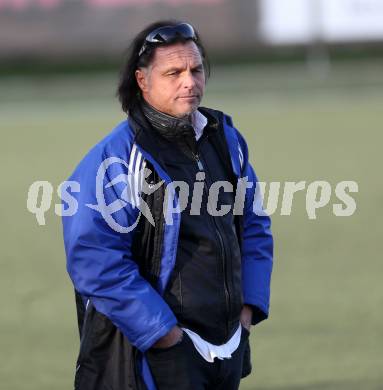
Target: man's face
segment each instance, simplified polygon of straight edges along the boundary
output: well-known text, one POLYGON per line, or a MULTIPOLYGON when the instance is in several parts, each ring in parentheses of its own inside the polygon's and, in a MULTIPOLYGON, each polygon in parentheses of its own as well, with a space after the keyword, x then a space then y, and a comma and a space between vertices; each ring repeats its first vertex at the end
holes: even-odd
POLYGON ((184 117, 189 115, 197 109, 204 94, 205 80, 205 75, 201 56, 197 46, 192 40, 185 43, 176 43, 169 46, 165 46, 156 48, 152 62, 146 69, 138 69, 136 72, 136 78, 145 100, 156 109, 167 114, 177 117, 184 117))

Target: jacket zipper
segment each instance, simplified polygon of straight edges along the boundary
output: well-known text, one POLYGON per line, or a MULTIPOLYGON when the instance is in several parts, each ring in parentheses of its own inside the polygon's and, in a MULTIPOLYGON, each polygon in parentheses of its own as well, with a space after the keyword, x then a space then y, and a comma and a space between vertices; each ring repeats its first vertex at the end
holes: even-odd
MULTIPOLYGON (((228 322, 230 307, 230 295, 228 290, 227 283, 226 260, 225 249, 222 236, 220 232, 216 221, 214 217, 209 213, 210 218, 213 220, 216 235, 218 238, 222 260, 222 264, 224 279, 224 289, 226 308, 227 321, 226 322, 226 338, 228 338, 229 332, 229 326, 228 322)), ((199 170, 204 172, 206 176, 206 171, 201 161, 198 153, 193 152, 193 156, 198 166, 199 170)), ((208 197, 208 188, 205 179, 204 181, 204 187, 208 197)))
MULTIPOLYGON (((165 222, 161 208, 153 209, 154 213, 155 231, 154 237, 158 236, 157 237, 157 241, 154 242, 154 246, 153 250, 152 259, 151 277, 156 278, 152 281, 157 284, 160 275, 162 246, 163 242, 163 237, 165 222)), ((158 193, 154 194, 155 200, 155 205, 163 204, 163 196, 162 187, 156 191, 161 191, 161 195, 158 193)), ((158 182, 159 178, 154 172, 153 182, 158 182)))

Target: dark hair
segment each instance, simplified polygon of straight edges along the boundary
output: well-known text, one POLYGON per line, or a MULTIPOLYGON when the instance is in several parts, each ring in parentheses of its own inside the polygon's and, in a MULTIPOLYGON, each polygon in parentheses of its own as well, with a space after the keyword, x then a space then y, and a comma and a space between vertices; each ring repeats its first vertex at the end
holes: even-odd
MULTIPOLYGON (((155 50, 158 45, 149 45, 145 51, 139 58, 138 54, 148 34, 155 29, 164 26, 174 26, 183 22, 175 20, 161 20, 149 25, 139 33, 136 36, 128 48, 124 64, 120 73, 120 78, 116 95, 118 96, 123 111, 128 113, 135 105, 140 97, 141 91, 136 81, 135 72, 139 67, 148 67, 154 56, 155 50)), ((207 79, 210 74, 210 66, 205 49, 201 42, 198 32, 194 28, 197 39, 196 43, 201 55, 206 76, 207 79)), ((184 38, 178 37, 170 44, 187 41, 184 38)), ((161 44, 161 46, 165 46, 167 44, 161 44)))

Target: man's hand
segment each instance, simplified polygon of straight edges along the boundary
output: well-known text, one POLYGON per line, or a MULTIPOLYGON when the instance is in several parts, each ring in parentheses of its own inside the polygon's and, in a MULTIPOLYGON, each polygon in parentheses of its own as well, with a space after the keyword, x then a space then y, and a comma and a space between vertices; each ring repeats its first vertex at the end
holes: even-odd
POLYGON ((240 321, 243 326, 250 332, 251 323, 252 319, 252 309, 250 306, 246 305, 244 305, 241 312, 240 317, 240 321))
POLYGON ((154 348, 167 348, 172 346, 179 342, 182 339, 183 335, 183 331, 180 327, 176 325, 164 336, 157 340, 152 346, 154 348))

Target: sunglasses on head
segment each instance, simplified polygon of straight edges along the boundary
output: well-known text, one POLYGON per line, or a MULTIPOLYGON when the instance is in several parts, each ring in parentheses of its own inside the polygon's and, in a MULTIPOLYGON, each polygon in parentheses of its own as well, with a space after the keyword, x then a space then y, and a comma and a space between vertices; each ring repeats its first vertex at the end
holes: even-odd
POLYGON ((181 23, 175 26, 164 26, 156 29, 149 33, 145 39, 145 41, 140 50, 138 56, 142 55, 150 44, 158 44, 171 43, 180 37, 184 39, 190 39, 196 42, 197 41, 197 37, 193 28, 190 24, 186 23, 181 23))

